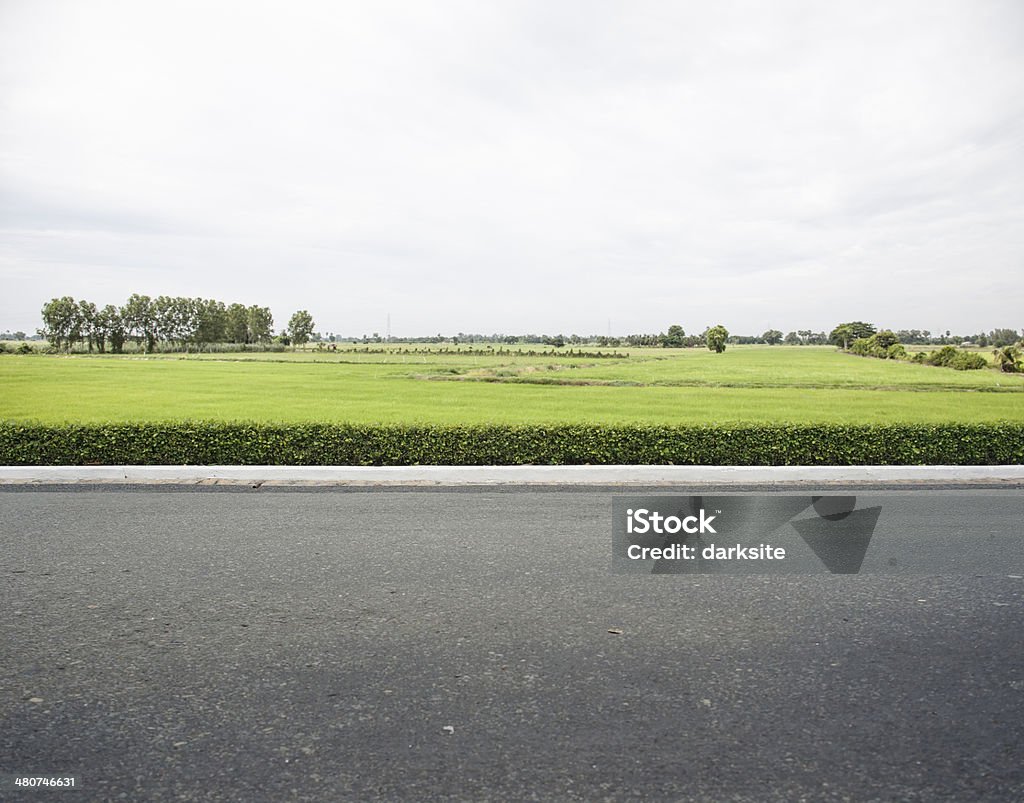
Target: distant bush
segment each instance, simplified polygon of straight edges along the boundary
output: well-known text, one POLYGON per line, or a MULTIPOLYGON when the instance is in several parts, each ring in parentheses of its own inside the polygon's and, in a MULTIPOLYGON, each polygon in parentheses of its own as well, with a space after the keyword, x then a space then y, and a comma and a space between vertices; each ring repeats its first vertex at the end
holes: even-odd
POLYGON ((882 330, 871 336, 870 340, 873 341, 873 345, 883 352, 887 352, 889 348, 899 343, 898 337, 890 330, 882 330))
POLYGON ((863 338, 857 338, 850 346, 849 351, 859 356, 872 357, 883 359, 900 359, 905 358, 906 354, 904 347, 898 343, 895 336, 891 331, 886 330, 863 338))
POLYGON ((920 351, 909 358, 903 345, 893 341, 892 332, 884 331, 866 338, 857 339, 851 345, 848 351, 859 356, 874 357, 884 359, 908 360, 915 363, 952 368, 956 370, 976 370, 988 367, 989 363, 983 356, 975 352, 963 351, 952 345, 946 345, 927 354, 920 351))
POLYGON ((1016 346, 1011 345, 1000 348, 996 348, 993 352, 996 364, 1001 372, 1010 373, 1020 372, 1022 368, 1021 350, 1016 346))
POLYGON ((870 338, 857 338, 850 346, 849 351, 855 355, 867 357, 872 355, 872 347, 873 345, 870 338))
POLYGON ((782 425, 657 426, 649 425, 397 426, 330 424, 270 424, 199 422, 71 425, 0 422, 0 465, 568 465, 593 464, 661 465, 972 465, 1024 463, 1024 423, 843 425, 832 424, 782 425))
POLYGON ((950 345, 946 345, 940 349, 931 351, 925 358, 926 364, 944 367, 948 367, 950 363, 958 352, 957 347, 950 345))
POLYGON ((978 370, 988 367, 989 364, 983 355, 973 352, 960 351, 949 361, 948 366, 956 370, 978 370))

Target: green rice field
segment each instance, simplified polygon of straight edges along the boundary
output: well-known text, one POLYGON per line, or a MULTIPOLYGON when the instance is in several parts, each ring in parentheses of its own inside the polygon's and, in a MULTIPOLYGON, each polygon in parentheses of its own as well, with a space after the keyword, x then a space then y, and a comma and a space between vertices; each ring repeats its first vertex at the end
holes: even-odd
POLYGON ((464 349, 390 345, 276 353, 128 355, 0 355, 0 420, 54 423, 204 420, 285 422, 418 423, 616 423, 701 424, 744 422, 928 423, 1024 420, 1024 374, 1003 374, 993 370, 966 371, 858 357, 828 347, 730 346, 723 355, 696 349, 619 349, 620 357, 608 358, 610 350, 584 346, 582 355, 521 346, 464 349))

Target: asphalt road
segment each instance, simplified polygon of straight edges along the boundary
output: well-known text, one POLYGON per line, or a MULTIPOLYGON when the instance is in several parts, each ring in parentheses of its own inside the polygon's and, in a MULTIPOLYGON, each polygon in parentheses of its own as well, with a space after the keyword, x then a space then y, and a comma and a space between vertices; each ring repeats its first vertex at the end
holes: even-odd
MULTIPOLYGON (((370 492, 82 490, 3 488, 0 497, 0 773, 77 775, 81 790, 2 791, 9 800, 752 800, 1024 800, 1024 581, 1009 564, 982 575, 647 576, 610 573, 611 493, 527 490, 370 492)), ((970 508, 972 492, 958 495, 925 490, 940 520, 970 508)))

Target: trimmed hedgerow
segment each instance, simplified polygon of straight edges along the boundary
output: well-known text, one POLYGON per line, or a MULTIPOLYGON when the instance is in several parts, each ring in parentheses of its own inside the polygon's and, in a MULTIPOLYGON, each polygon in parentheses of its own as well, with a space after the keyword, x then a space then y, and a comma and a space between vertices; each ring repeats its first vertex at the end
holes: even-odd
POLYGON ((1001 465, 1024 463, 1024 423, 843 425, 831 424, 748 424, 705 426, 601 425, 404 425, 223 423, 201 422, 54 425, 0 422, 0 465, 515 465, 519 464, 836 465, 1001 465))

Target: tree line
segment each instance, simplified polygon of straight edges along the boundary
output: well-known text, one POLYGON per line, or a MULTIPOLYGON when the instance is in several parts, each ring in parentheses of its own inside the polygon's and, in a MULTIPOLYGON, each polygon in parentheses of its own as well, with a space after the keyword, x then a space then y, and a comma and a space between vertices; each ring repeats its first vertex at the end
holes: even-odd
POLYGON ((85 300, 77 301, 70 296, 55 298, 44 304, 42 310, 43 328, 38 332, 55 350, 70 350, 81 342, 91 351, 121 353, 128 342, 134 342, 138 349, 150 353, 156 350, 158 344, 199 348, 214 343, 253 344, 270 342, 273 338, 273 318, 269 308, 256 305, 228 304, 212 299, 160 296, 152 298, 146 295, 134 294, 121 306, 109 304, 102 307, 85 300))
MULTIPOLYGON (((122 307, 108 304, 101 308, 91 302, 66 296, 48 301, 42 308, 43 327, 37 331, 56 350, 69 351, 81 343, 90 351, 121 353, 130 341, 139 350, 149 353, 161 348, 199 349, 212 344, 275 346, 299 345, 323 339, 314 330, 314 320, 307 310, 298 310, 278 336, 273 335, 274 320, 268 306, 229 304, 211 299, 132 294, 122 307)), ((688 336, 682 326, 675 323, 662 333, 637 333, 620 336, 469 334, 461 332, 450 338, 440 334, 431 337, 401 338, 402 342, 441 343, 536 343, 560 348, 566 345, 594 344, 604 347, 708 348, 722 352, 726 344, 811 345, 833 344, 849 351, 853 342, 870 338, 878 332, 872 324, 856 321, 837 325, 830 333, 794 329, 785 335, 779 329, 770 329, 759 335, 733 335, 719 325, 688 336)), ((1012 329, 999 328, 971 335, 933 334, 927 330, 885 330, 898 344, 987 346, 1008 347, 1020 341, 1020 334, 1012 329)), ((363 335, 361 343, 398 341, 374 333, 372 338, 363 335)), ((330 342, 359 339, 329 335, 330 342)), ((24 339, 25 335, 19 331, 14 339, 24 339)))
POLYGON ((976 336, 972 342, 960 337, 954 345, 950 340, 949 331, 937 341, 930 341, 927 331, 918 340, 903 340, 904 331, 879 330, 873 325, 859 320, 838 325, 830 334, 830 341, 844 350, 860 356, 894 360, 908 360, 912 362, 961 370, 980 370, 989 366, 989 362, 979 352, 960 350, 957 345, 984 346, 993 345, 994 367, 1003 372, 1014 373, 1022 371, 1022 356, 1019 344, 1021 337, 1014 329, 995 329, 988 335, 976 336), (920 345, 929 343, 942 346, 930 352, 918 351, 911 356, 904 345, 920 345))
MULTIPOLYGON (((928 330, 902 329, 894 331, 885 330, 895 338, 895 342, 907 345, 940 345, 973 346, 1002 348, 1016 344, 1022 339, 1022 333, 1010 328, 995 328, 990 331, 964 335, 951 334, 948 329, 944 333, 934 334, 928 330)), ((847 348, 853 340, 869 338, 877 332, 873 325, 858 321, 838 325, 830 334, 828 342, 847 348)))

